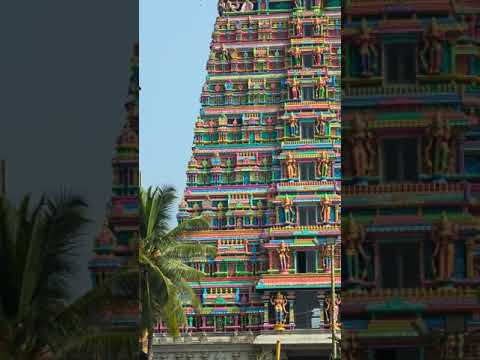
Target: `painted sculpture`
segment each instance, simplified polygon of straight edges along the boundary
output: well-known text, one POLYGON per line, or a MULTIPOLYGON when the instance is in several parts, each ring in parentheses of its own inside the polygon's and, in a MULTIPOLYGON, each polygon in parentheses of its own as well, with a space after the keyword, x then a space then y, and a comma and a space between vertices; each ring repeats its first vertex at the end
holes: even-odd
POLYGON ((278 251, 279 261, 280 273, 288 273, 290 257, 289 255, 289 251, 287 245, 283 242, 282 242, 279 249, 276 251, 278 251))
POLYGON ((456 233, 453 224, 448 220, 447 215, 443 212, 440 222, 432 235, 432 239, 434 243, 434 249, 432 258, 433 262, 432 264, 434 276, 439 280, 443 281, 450 280, 453 274, 454 268, 454 264, 455 248, 454 241, 456 237, 456 233))
POLYGON ((361 280, 366 278, 367 274, 367 267, 369 258, 364 249, 363 245, 365 241, 365 233, 360 224, 357 224, 352 215, 350 215, 343 240, 345 250, 348 263, 348 280, 361 280), (363 271, 361 268, 360 260, 364 261, 363 271))
POLYGON ((287 309, 286 310, 287 301, 285 297, 281 292, 277 292, 277 294, 272 298, 271 303, 274 307, 275 317, 275 321, 276 329, 279 330, 283 329, 286 321, 287 309))

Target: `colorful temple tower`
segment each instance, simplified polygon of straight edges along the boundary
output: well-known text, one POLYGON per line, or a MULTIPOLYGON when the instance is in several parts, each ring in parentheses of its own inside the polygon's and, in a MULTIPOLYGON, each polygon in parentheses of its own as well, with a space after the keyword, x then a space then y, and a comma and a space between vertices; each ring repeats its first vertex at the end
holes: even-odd
POLYGON ((284 355, 289 358, 328 359, 330 345, 330 306, 338 310, 338 303, 331 306, 327 298, 331 288, 331 272, 335 271, 334 286, 340 286, 340 74, 340 1, 298 0, 221 1, 207 66, 208 74, 201 96, 202 109, 195 125, 193 149, 187 172, 187 185, 178 215, 179 222, 198 216, 205 216, 210 222, 210 230, 190 233, 184 240, 213 244, 217 250, 216 258, 191 260, 189 264, 205 273, 207 277, 199 284, 192 284, 203 304, 199 311, 186 304, 188 323, 181 344, 173 343, 160 320, 154 346, 159 359, 169 360, 181 358, 198 359, 222 358, 238 360, 255 359, 256 354, 263 349, 270 355, 280 330, 284 344, 284 355), (335 246, 335 259, 333 265, 326 246, 335 246))
POLYGON ((345 55, 342 77, 343 173, 342 202, 343 206, 342 257, 342 355, 348 359, 413 359, 480 359, 480 306, 478 292, 480 283, 479 200, 480 174, 479 139, 480 7, 479 1, 421 0, 409 1, 347 0, 343 10, 342 48, 345 55))
MULTIPOLYGON (((134 53, 131 60, 131 73, 127 99, 125 106, 127 113, 127 118, 116 143, 115 155, 112 161, 113 174, 112 195, 108 208, 105 222, 100 233, 95 241, 94 248, 95 257, 90 261, 89 268, 91 272, 93 286, 100 284, 119 269, 123 268, 137 261, 137 244, 139 229, 138 197, 139 193, 139 153, 138 130, 139 121, 138 114, 139 81, 138 74, 138 43, 134 48, 134 53)), ((118 328, 136 326, 138 321, 138 299, 124 299, 108 306, 104 310, 99 319, 118 328)))

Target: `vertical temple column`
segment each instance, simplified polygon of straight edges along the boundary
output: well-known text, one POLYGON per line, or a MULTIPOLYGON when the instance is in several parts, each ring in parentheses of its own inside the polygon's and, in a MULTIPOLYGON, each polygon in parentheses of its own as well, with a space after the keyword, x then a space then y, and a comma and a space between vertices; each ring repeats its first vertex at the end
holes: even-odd
POLYGON ((381 279, 380 270, 379 272, 380 266, 379 247, 379 246, 378 242, 375 242, 373 252, 374 250, 374 266, 375 282, 376 284, 380 284, 381 279))
POLYGON ((325 325, 329 325, 328 324, 325 317, 325 311, 324 307, 325 299, 325 294, 322 292, 318 292, 317 294, 317 298, 319 306, 320 314, 319 313, 321 323, 325 326, 325 325))
POLYGON ((297 273, 297 253, 295 250, 293 253, 293 263, 291 268, 294 270, 294 273, 297 273))
POLYGON ((295 292, 291 291, 293 292, 288 292, 287 298, 289 306, 289 315, 288 313, 289 320, 289 324, 292 329, 295 328, 295 313, 294 309, 295 301, 296 295, 295 297, 295 292))
POLYGON ((264 296, 263 294, 264 312, 264 321, 263 319, 264 324, 263 325, 265 329, 268 329, 269 325, 269 310, 270 296, 269 292, 265 292, 264 296))
POLYGON ((272 250, 269 249, 268 251, 269 265, 268 270, 270 273, 273 269, 273 254, 272 250))

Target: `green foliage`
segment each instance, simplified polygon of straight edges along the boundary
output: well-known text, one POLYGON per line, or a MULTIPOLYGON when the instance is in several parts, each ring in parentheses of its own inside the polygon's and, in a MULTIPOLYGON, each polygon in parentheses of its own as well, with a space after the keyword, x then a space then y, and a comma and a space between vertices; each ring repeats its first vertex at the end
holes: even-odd
POLYGON ((165 322, 171 334, 175 336, 179 334, 180 328, 186 324, 186 320, 183 310, 182 299, 186 299, 195 307, 199 306, 199 299, 187 283, 192 282, 198 282, 204 274, 185 264, 185 260, 193 258, 205 258, 214 254, 215 248, 198 243, 184 242, 178 239, 183 235, 191 231, 208 229, 208 222, 202 218, 197 218, 182 222, 173 229, 169 229, 168 224, 171 212, 174 208, 176 197, 174 188, 166 186, 154 188, 141 189, 140 194, 141 201, 140 206, 141 221, 140 232, 141 237, 139 255, 141 287, 141 326, 142 334, 149 333, 149 347, 151 346, 152 328, 160 318, 165 322))
MULTIPOLYGON (((0 197, 0 271, 2 278, 0 297, 0 360, 19 360, 40 359, 41 354, 46 353, 52 359, 66 359, 71 351, 94 350, 102 360, 115 349, 131 349, 132 333, 118 333, 112 334, 93 324, 90 315, 100 302, 114 297, 112 284, 125 283, 124 277, 115 277, 102 287, 92 290, 72 304, 68 304, 71 297, 70 281, 77 275, 79 268, 74 259, 82 245, 80 236, 89 221, 85 218, 86 203, 81 197, 68 195, 63 193, 55 199, 41 198, 37 204, 31 205, 31 196, 25 196, 18 208, 14 208, 4 197, 0 197)), ((129 279, 135 281, 130 273, 129 279)))

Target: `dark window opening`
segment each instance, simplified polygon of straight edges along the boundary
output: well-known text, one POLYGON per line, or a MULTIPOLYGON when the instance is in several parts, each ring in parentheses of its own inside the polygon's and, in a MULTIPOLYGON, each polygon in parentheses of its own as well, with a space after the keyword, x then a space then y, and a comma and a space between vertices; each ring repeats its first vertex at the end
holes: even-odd
POLYGON ((299 207, 299 221, 301 226, 311 226, 316 225, 316 207, 314 206, 301 206, 303 207, 299 207))
POLYGON ((383 178, 385 182, 417 181, 418 177, 418 167, 417 144, 417 139, 387 139, 383 141, 383 178))
POLYGON ((312 37, 314 34, 314 29, 313 24, 304 24, 304 37, 312 37))
POLYGON ((375 359, 380 360, 402 360, 407 359, 412 360, 416 360, 420 359, 420 353, 419 349, 415 348, 405 348, 395 349, 387 348, 385 349, 379 349, 375 350, 375 359))
POLYGON ((298 273, 315 273, 316 271, 316 252, 314 251, 300 251, 302 252, 297 252, 297 256, 296 271, 298 273))
POLYGON ((302 56, 303 66, 305 68, 312 68, 313 66, 313 58, 312 54, 305 54, 302 56))
POLYGON ((386 81, 390 84, 411 84, 416 82, 416 68, 417 67, 416 60, 416 44, 390 44, 385 46, 386 81))
POLYGON ((382 288, 413 288, 420 287, 420 280, 419 251, 417 243, 391 243, 389 244, 381 244, 380 247, 381 271, 382 277, 382 288))
POLYGON ((314 139, 314 123, 312 122, 302 122, 300 125, 300 133, 301 139, 314 139))
POLYGON ((306 273, 307 271, 307 263, 306 256, 305 252, 298 252, 297 255, 297 262, 296 267, 297 273, 306 273))
POLYGON ((311 162, 307 162, 309 163, 300 163, 300 180, 307 181, 315 180, 315 163, 311 162))
POLYGON ((315 0, 304 0, 304 5, 306 10, 312 10, 315 4, 315 0))
POLYGON ((302 99, 305 101, 313 101, 314 95, 314 91, 313 87, 303 87, 302 90, 302 99))
MULTIPOLYGON (((321 311, 320 309, 316 291, 306 290, 296 290, 295 295, 294 307, 295 313, 295 322, 296 328, 301 329, 320 328, 321 324, 321 311)), ((318 355, 317 357, 311 359, 318 359, 318 355)), ((290 354, 289 357, 290 360, 290 354)))

